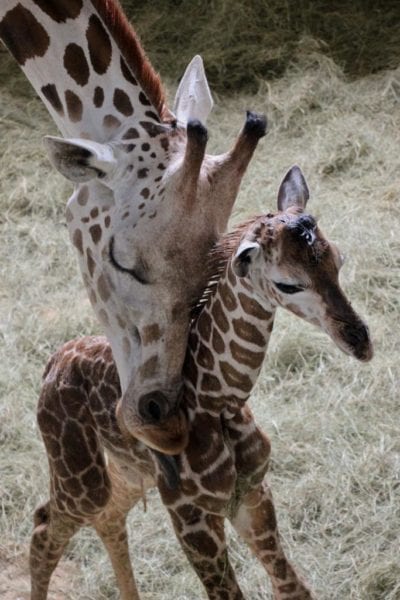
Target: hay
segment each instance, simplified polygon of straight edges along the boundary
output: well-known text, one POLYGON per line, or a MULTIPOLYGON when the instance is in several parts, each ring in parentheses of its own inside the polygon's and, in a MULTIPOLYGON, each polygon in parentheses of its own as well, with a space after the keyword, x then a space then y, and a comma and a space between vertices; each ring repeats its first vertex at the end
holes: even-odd
POLYGON ((350 76, 358 77, 384 69, 396 67, 400 61, 400 4, 395 0, 355 0, 351 2, 318 0, 252 0, 246 3, 239 0, 215 0, 211 2, 175 0, 152 0, 142 3, 131 0, 122 3, 135 24, 154 63, 161 72, 175 79, 181 76, 184 68, 194 54, 200 53, 204 57, 210 82, 214 90, 221 92, 243 90, 256 91, 260 81, 283 75, 288 64, 294 61, 304 37, 311 37, 318 41, 319 51, 331 58, 350 76))
MULTIPOLYGON (((309 209, 319 217, 321 226, 348 256, 341 279, 357 310, 368 318, 375 344, 375 359, 364 366, 341 354, 322 333, 286 314, 279 314, 265 367, 251 402, 259 423, 271 436, 273 452, 269 480, 275 497, 282 534, 290 554, 318 592, 319 600, 400 600, 400 569, 398 559, 400 484, 399 400, 399 338, 396 329, 399 311, 400 266, 399 224, 400 212, 398 132, 400 125, 400 70, 385 71, 348 82, 338 65, 309 38, 282 77, 260 83, 257 94, 219 100, 209 124, 210 150, 223 151, 242 124, 245 108, 268 111, 271 131, 261 143, 244 182, 232 220, 236 222, 249 215, 273 208, 279 179, 293 162, 302 165, 313 193, 309 209)), ((0 317, 2 342, 0 350, 0 501, 1 505, 0 554, 8 560, 26 550, 30 535, 32 510, 47 497, 47 469, 44 450, 35 425, 35 408, 42 370, 49 353, 70 337, 100 331, 86 300, 64 223, 63 210, 69 186, 50 169, 41 146, 41 136, 56 130, 12 62, 0 53, 0 131, 3 153, 0 163, 1 240, 0 251, 0 317), (17 84, 16 92, 9 87, 10 80, 17 84)), ((151 493, 147 515, 135 508, 129 520, 133 562, 143 600, 192 600, 203 597, 202 589, 180 550, 156 493, 151 493)), ((117 598, 112 572, 99 541, 87 529, 75 538, 67 554, 79 573, 66 597, 80 600, 117 598)), ((267 576, 232 533, 230 554, 246 598, 266 598, 267 576)), ((190 3, 200 11, 200 3, 190 3)))

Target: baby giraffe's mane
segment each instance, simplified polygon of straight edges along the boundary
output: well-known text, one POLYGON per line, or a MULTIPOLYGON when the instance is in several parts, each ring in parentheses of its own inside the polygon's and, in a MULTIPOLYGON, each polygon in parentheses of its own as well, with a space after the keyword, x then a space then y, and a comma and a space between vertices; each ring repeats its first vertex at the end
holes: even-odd
POLYGON ((214 295, 221 277, 225 271, 227 265, 233 254, 236 250, 244 234, 257 220, 261 218, 261 215, 256 215, 235 226, 233 230, 223 235, 221 239, 215 243, 208 255, 207 264, 208 278, 208 282, 200 298, 194 304, 191 310, 192 324, 197 321, 203 309, 210 297, 214 295))

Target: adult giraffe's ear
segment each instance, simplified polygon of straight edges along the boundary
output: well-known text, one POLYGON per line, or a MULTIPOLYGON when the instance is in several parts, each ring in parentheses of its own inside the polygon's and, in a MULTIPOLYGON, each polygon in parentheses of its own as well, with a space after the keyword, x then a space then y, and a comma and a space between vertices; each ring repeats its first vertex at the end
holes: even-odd
POLYGON ((112 148, 108 145, 98 143, 90 140, 78 139, 66 139, 50 136, 45 136, 44 141, 50 160, 55 168, 68 179, 76 183, 86 182, 95 178, 104 178, 115 170, 117 161, 112 148))
POLYGON ((283 211, 287 210, 288 208, 292 206, 304 209, 309 198, 309 190, 303 174, 300 168, 295 164, 287 173, 281 183, 278 193, 278 210, 283 211))
POLYGON ((248 274, 251 265, 254 261, 258 255, 261 249, 259 244, 256 242, 252 242, 247 240, 243 240, 240 244, 235 254, 233 259, 232 266, 234 273, 239 277, 246 277, 248 274))
POLYGON ((213 107, 213 102, 211 94, 204 69, 202 58, 197 54, 187 67, 178 87, 175 97, 173 111, 178 121, 185 125, 191 120, 198 120, 204 125, 213 107))

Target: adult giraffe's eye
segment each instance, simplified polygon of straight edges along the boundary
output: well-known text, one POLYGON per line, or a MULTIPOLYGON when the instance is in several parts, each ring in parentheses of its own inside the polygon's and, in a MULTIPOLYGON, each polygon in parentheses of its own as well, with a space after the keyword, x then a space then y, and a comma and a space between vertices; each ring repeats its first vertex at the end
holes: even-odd
POLYGON ((111 237, 109 248, 109 257, 110 261, 114 268, 121 272, 127 273, 132 277, 138 282, 144 285, 150 282, 147 280, 144 267, 141 265, 134 268, 126 268, 119 264, 115 258, 114 253, 114 237, 111 237))
POLYGON ((286 294, 294 294, 302 291, 305 289, 303 288, 304 287, 287 284, 282 283, 274 282, 274 284, 277 288, 277 289, 286 294))

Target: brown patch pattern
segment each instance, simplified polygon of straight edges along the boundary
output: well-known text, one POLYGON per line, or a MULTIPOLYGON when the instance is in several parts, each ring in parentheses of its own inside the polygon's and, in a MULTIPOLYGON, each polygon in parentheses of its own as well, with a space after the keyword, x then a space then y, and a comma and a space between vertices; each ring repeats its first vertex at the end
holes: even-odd
POLYGON ((265 339, 262 333, 251 323, 242 318, 237 319, 233 319, 232 323, 234 331, 240 338, 244 340, 252 343, 261 347, 265 346, 265 339))
POLYGON ((89 24, 86 35, 91 63, 96 73, 103 75, 107 70, 111 63, 112 51, 112 45, 108 34, 101 21, 96 15, 92 15, 89 20, 89 24))
POLYGON ((82 8, 83 0, 57 0, 57 2, 49 2, 49 0, 34 0, 34 3, 40 7, 42 11, 46 13, 51 18, 58 23, 66 22, 67 18, 73 19, 77 18, 82 8))
POLYGON ((42 93, 46 99, 50 104, 55 111, 62 116, 64 115, 64 111, 62 103, 58 94, 56 86, 53 84, 47 84, 40 89, 42 93))
POLYGON ((82 119, 83 107, 82 101, 80 99, 74 92, 70 90, 65 90, 65 97, 68 115, 70 120, 73 122, 78 122, 82 119))
POLYGON ((63 59, 64 67, 69 75, 78 85, 83 86, 88 82, 90 73, 88 64, 84 53, 81 47, 74 43, 69 43, 66 47, 63 59))
POLYGON ((117 87, 114 92, 113 99, 113 103, 117 110, 125 116, 129 116, 133 114, 134 110, 131 102, 127 93, 123 90, 117 87))
POLYGON ((23 7, 20 3, 17 6, 6 13, 0 24, 0 36, 11 53, 20 65, 24 65, 27 60, 32 58, 45 56, 50 43, 50 39, 46 31, 30 11, 23 7), (18 35, 14 34, 18 31, 18 35))
POLYGON ((95 107, 99 108, 103 105, 104 101, 104 92, 102 88, 98 86, 96 86, 93 96, 93 103, 95 107))

